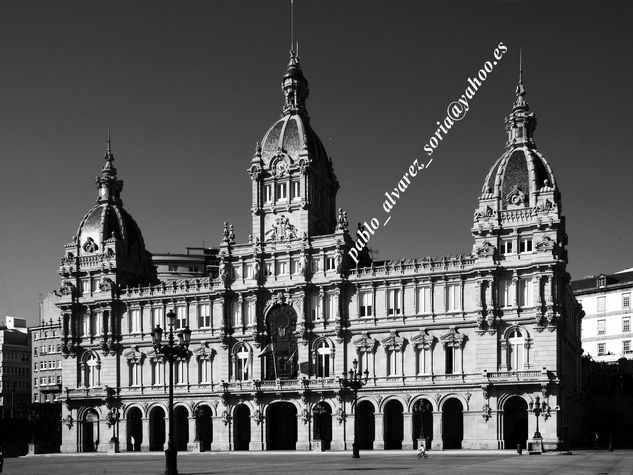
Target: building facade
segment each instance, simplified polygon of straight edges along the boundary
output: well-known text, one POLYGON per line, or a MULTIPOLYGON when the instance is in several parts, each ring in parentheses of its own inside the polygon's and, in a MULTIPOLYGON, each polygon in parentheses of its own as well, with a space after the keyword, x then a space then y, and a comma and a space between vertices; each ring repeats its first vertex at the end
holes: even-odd
MULTIPOLYGON (((218 255, 217 274, 185 279, 159 280, 137 224, 122 207, 121 188, 109 146, 98 182, 98 202, 82 220, 60 263, 59 309, 62 320, 63 392, 62 452, 89 451, 119 450, 163 450, 166 440, 168 367, 152 345, 152 330, 157 324, 166 329, 166 313, 173 308, 176 332, 188 327, 193 331, 188 356, 175 363, 175 438, 179 450, 351 449, 356 421, 361 449, 413 448, 425 438, 433 449, 514 447, 525 442, 536 430, 536 418, 528 413, 529 402, 546 402, 539 426, 545 448, 556 448, 563 436, 574 437, 580 432, 580 310, 568 285, 565 224, 558 185, 549 165, 536 148, 532 135, 537 121, 526 102, 524 86, 520 81, 512 111, 506 121, 507 147, 486 176, 471 225, 473 251, 439 258, 372 261, 364 250, 357 267, 347 253, 355 244, 346 213, 335 205, 339 186, 332 163, 312 126, 305 106, 309 90, 297 56, 293 51, 282 84, 282 116, 268 129, 248 165, 252 186, 252 234, 239 243, 231 226, 225 223, 218 255), (340 388, 340 375, 351 369, 354 359, 369 376, 354 408, 351 393, 340 388)), ((363 238, 369 231, 360 227, 355 236, 363 238)))
POLYGON ((631 321, 633 317, 633 311, 631 307, 631 296, 633 292, 633 270, 628 269, 617 273, 609 275, 602 274, 577 280, 571 283, 572 289, 585 314, 582 323, 582 345, 584 352, 596 361, 614 362, 623 357, 633 360, 633 334, 631 328, 631 321))
POLYGON ((40 304, 40 324, 29 329, 30 333, 32 353, 32 403, 49 403, 58 402, 61 394, 62 384, 61 320, 56 304, 58 297, 50 293, 40 304))
POLYGON ((5 316, 5 324, 0 324, 0 416, 4 418, 17 418, 24 417, 28 414, 30 399, 30 344, 25 319, 9 316, 5 316))

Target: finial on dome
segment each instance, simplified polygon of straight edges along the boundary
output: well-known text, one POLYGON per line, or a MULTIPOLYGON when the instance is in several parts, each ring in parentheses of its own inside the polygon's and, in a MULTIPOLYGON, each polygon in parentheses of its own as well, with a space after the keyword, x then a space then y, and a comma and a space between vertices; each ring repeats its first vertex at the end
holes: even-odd
POLYGON ((513 106, 513 110, 519 110, 517 109, 525 110, 529 110, 529 106, 525 98, 526 93, 522 78, 523 69, 522 68, 522 49, 520 49, 519 79, 515 92, 516 98, 513 106))
POLYGON ((107 152, 110 153, 111 153, 111 143, 110 126, 110 122, 108 122, 108 130, 107 147, 107 152))

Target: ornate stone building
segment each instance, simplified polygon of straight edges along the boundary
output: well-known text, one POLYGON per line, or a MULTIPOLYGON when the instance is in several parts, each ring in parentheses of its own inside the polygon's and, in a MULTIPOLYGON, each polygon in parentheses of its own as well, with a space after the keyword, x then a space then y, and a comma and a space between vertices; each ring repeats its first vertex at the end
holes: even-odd
POLYGON ((63 452, 107 450, 110 438, 118 437, 121 450, 163 450, 166 439, 167 390, 165 361, 152 348, 151 331, 158 324, 165 329, 165 314, 173 307, 178 331, 188 325, 192 332, 189 356, 177 362, 175 370, 175 436, 180 450, 350 449, 357 418, 361 449, 413 448, 425 436, 433 449, 517 447, 535 432, 536 418, 528 413, 528 404, 539 398, 547 403, 539 424, 546 448, 555 448, 563 436, 576 437, 580 430, 580 310, 568 286, 565 225, 556 178, 532 139, 536 121, 526 102, 524 86, 520 81, 512 111, 506 121, 507 148, 487 174, 477 203, 471 230, 474 240, 472 252, 435 258, 371 261, 366 253, 357 268, 347 254, 354 242, 345 212, 336 208, 337 181, 332 162, 310 123, 306 107, 309 88, 294 51, 282 82, 283 116, 268 129, 247 168, 252 180, 252 233, 245 242, 237 242, 232 226, 225 224, 216 267, 207 277, 159 281, 137 224, 124 209, 120 197, 121 189, 109 145, 104 168, 97 180, 99 198, 66 248, 60 265, 64 399, 63 452), (339 377, 356 360, 369 377, 355 410, 349 393, 340 389, 339 377))

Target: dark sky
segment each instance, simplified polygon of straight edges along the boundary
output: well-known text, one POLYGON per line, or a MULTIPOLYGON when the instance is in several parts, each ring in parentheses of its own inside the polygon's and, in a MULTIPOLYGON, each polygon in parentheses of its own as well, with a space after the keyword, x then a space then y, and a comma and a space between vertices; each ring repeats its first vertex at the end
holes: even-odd
MULTIPOLYGON (((337 200, 354 223, 384 216, 381 203, 415 157, 426 156, 422 148, 445 115, 446 106, 464 92, 468 76, 474 76, 501 41, 509 50, 471 101, 468 115, 453 127, 433 155, 433 164, 409 187, 392 212, 393 219, 369 241, 378 259, 445 255, 472 251, 471 220, 486 173, 505 148, 504 117, 510 112, 518 75, 519 47, 523 48, 524 79, 529 104, 537 116, 536 143, 554 170, 561 192, 569 239, 569 270, 573 278, 632 267, 633 209, 631 135, 633 56, 633 2, 616 1, 572 2, 534 1, 295 1, 295 28, 303 69, 310 84, 309 110, 313 126, 332 158, 341 187, 337 200)), ((102 166, 108 122, 112 124, 112 145, 120 178, 124 179, 123 202, 140 226, 150 252, 182 252, 187 245, 219 245, 223 221, 233 222, 240 242, 250 233, 250 179, 246 171, 256 143, 281 113, 280 81, 287 63, 290 38, 289 1, 48 1, 2 0, 0 10, 0 316, 15 315, 37 322, 38 296, 59 286, 57 267, 65 245, 96 198, 95 177, 102 166)))

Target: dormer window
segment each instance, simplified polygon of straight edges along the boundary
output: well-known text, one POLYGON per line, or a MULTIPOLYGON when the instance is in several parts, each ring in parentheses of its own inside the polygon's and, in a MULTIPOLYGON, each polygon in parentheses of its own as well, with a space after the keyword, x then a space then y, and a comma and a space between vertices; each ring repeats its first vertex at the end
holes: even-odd
POLYGON ((293 181, 291 184, 291 200, 295 200, 300 198, 300 182, 298 181, 293 181))
POLYGON ((605 287, 606 285, 606 276, 599 276, 597 280, 598 287, 605 287))
POLYGON ((286 183, 279 183, 278 185, 277 183, 276 193, 276 197, 277 201, 287 201, 287 187, 286 183))

